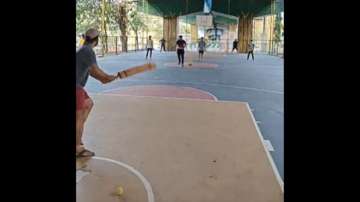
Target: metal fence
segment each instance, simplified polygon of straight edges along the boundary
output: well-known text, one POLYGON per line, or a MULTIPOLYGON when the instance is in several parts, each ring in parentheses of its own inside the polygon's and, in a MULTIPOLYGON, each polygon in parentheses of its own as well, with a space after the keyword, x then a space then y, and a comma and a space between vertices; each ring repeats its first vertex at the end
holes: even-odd
MULTIPOLYGON (((120 36, 107 36, 107 44, 106 42, 107 48, 106 48, 105 44, 105 37, 101 37, 100 36, 98 45, 94 48, 95 52, 98 55, 111 54, 120 54, 122 51, 122 45, 120 36)), ((138 51, 145 50, 147 37, 138 37, 138 44, 136 47, 136 42, 135 37, 128 37, 127 44, 127 49, 129 52, 134 51, 138 51)), ((155 38, 153 38, 154 44, 154 48, 156 49, 160 48, 160 44, 159 39, 155 38)), ((81 47, 80 46, 79 41, 80 43, 80 38, 77 38, 77 48, 81 47)))
MULTIPOLYGON (((255 52, 256 53, 274 55, 280 56, 283 55, 284 45, 283 41, 276 42, 274 41, 266 40, 268 41, 260 40, 252 40, 255 45, 254 53, 255 52)), ((223 40, 211 41, 206 41, 206 49, 207 51, 216 52, 231 52, 233 48, 233 41, 232 41, 225 39, 221 39, 223 40)), ((193 51, 197 51, 198 45, 197 46, 198 41, 188 41, 187 51, 188 50, 193 51)))
MULTIPOLYGON (((282 41, 277 42, 268 40, 253 40, 255 47, 254 52, 256 53, 274 55, 278 56, 282 56, 284 51, 284 42, 282 41)), ((116 54, 120 54, 122 51, 122 44, 119 36, 107 36, 107 52, 103 43, 104 38, 100 38, 98 46, 94 49, 97 55, 116 54)), ((231 52, 233 45, 233 41, 225 39, 214 41, 207 41, 207 45, 206 50, 210 52, 231 52)), ((128 51, 138 51, 145 50, 146 43, 147 37, 138 37, 138 47, 136 47, 135 41, 135 37, 128 37, 128 51)), ((197 51, 197 47, 198 41, 193 41, 184 39, 187 41, 187 50, 192 51, 197 51)), ((159 39, 153 37, 154 45, 154 49, 160 50, 160 44, 159 39)), ((79 46, 79 38, 77 38, 77 49, 79 46)))
POLYGON ((282 56, 284 52, 284 41, 280 40, 282 41, 263 40, 254 40, 255 48, 254 52, 262 53, 271 55, 282 56))

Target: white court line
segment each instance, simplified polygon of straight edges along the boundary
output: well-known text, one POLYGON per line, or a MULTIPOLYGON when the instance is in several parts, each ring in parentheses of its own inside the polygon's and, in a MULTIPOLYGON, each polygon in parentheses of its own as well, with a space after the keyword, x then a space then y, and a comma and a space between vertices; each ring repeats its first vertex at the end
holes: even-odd
POLYGON ((133 95, 121 94, 103 93, 88 93, 88 95, 93 96, 93 95, 96 96, 121 96, 133 97, 144 98, 149 98, 166 99, 182 100, 193 101, 211 102, 229 103, 246 103, 244 102, 239 101, 235 101, 217 100, 202 99, 194 98, 184 98, 172 97, 154 96, 149 96, 133 95))
POLYGON ((214 101, 218 101, 218 98, 213 94, 207 91, 202 90, 197 88, 189 87, 184 87, 187 88, 196 89, 197 90, 207 94, 211 96, 212 98, 213 96, 214 101))
POLYGON ((284 191, 284 183, 275 164, 273 159, 270 153, 266 147, 265 144, 266 144, 264 139, 254 117, 253 112, 252 114, 251 109, 248 103, 246 103, 246 105, 251 116, 253 122, 257 131, 257 135, 258 134, 263 145, 263 147, 265 151, 270 162, 271 166, 272 167, 276 178, 279 184, 282 191, 283 193, 284 191))
POLYGON ((272 145, 270 140, 264 140, 265 145, 269 151, 273 152, 274 151, 275 151, 272 145))
MULTIPOLYGON (((256 91, 261 92, 277 94, 283 95, 285 93, 278 91, 270 90, 254 88, 249 87, 245 87, 230 85, 220 84, 216 84, 201 82, 186 82, 176 81, 160 80, 154 79, 156 80, 148 79, 127 79, 123 81, 126 82, 124 81, 137 82, 143 81, 152 82, 160 82, 178 84, 184 84, 203 85, 213 86, 224 87, 241 89, 256 91)), ((104 90, 103 92, 111 91, 119 89, 124 87, 113 88, 115 89, 104 90)))
MULTIPOLYGON (((279 184, 282 191, 283 193, 284 191, 284 183, 274 162, 272 157, 270 153, 265 145, 265 141, 257 124, 253 114, 249 105, 247 102, 231 101, 219 101, 217 102, 230 103, 241 103, 246 104, 248 110, 256 129, 257 133, 258 134, 263 145, 263 147, 265 151, 270 162, 272 168, 274 172, 276 178, 279 184)), ((147 97, 165 99, 185 100, 198 101, 215 102, 212 100, 201 99, 181 98, 166 97, 146 96, 140 96, 128 95, 124 95, 105 93, 88 93, 91 95, 98 95, 117 96, 136 97, 147 97)), ((102 158, 100 157, 92 157, 95 158, 102 158)), ((114 160, 108 159, 112 161, 114 160)), ((126 163, 125 166, 127 166, 126 163)))
MULTIPOLYGON (((159 86, 163 86, 167 87, 168 86, 184 88, 190 89, 194 89, 198 91, 202 92, 209 95, 210 96, 215 100, 213 101, 218 101, 218 98, 213 94, 207 91, 205 91, 201 89, 190 87, 186 87, 170 85, 157 85, 159 86)), ((116 90, 125 89, 129 87, 150 86, 152 85, 136 85, 134 86, 130 86, 122 87, 115 89, 114 89, 103 91, 103 93, 110 94, 108 93, 116 90)), ((159 96, 143 96, 146 97, 160 97, 171 98, 173 97, 159 96)), ((173 98, 177 98, 179 97, 175 97, 173 98)), ((187 99, 191 99, 193 98, 189 98, 187 99)), ((199 98, 195 98, 193 99, 197 99, 199 98)), ((198 99, 201 100, 203 99, 198 99)))
POLYGON ((82 179, 84 177, 90 174, 90 172, 89 171, 77 170, 76 173, 76 183, 79 183, 82 179))
POLYGON ((153 202, 155 201, 154 196, 154 192, 153 194, 152 188, 150 184, 146 178, 138 171, 132 167, 124 163, 114 160, 108 158, 100 157, 93 157, 91 158, 105 161, 110 162, 123 167, 127 169, 137 176, 142 182, 146 190, 147 194, 148 202, 153 202))
MULTIPOLYGON (((216 100, 203 99, 193 98, 185 98, 173 97, 155 96, 137 95, 121 94, 103 93, 87 93, 90 95, 94 95, 98 96, 100 95, 115 96, 124 96, 131 97, 148 98, 154 98, 167 99, 182 100, 199 101, 217 102, 221 102, 216 100)), ((222 102, 228 102, 226 101, 220 101, 222 102)), ((232 101, 227 101, 230 102, 232 101)))

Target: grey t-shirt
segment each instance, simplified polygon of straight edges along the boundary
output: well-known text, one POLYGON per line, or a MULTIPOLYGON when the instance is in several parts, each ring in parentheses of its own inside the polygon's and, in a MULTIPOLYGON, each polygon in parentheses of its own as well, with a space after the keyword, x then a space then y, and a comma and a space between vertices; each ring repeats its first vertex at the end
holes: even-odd
POLYGON ((249 42, 248 47, 249 51, 254 51, 255 45, 256 44, 250 43, 249 42))
POLYGON ((95 53, 90 45, 84 45, 77 51, 76 56, 76 85, 79 86, 84 87, 88 79, 89 75, 89 69, 91 65, 96 64, 97 64, 96 57, 95 53))
POLYGON ((206 44, 205 41, 199 41, 198 46, 199 51, 204 51, 205 49, 206 44))

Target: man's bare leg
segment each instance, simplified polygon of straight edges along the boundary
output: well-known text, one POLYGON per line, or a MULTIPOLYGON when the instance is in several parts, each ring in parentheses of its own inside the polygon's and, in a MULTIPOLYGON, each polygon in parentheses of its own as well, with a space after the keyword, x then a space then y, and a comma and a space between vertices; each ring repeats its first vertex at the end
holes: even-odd
POLYGON ((84 113, 83 110, 77 110, 76 113, 76 153, 82 152, 81 151, 85 148, 82 145, 82 135, 84 123, 83 121, 83 117, 84 113))
POLYGON ((82 140, 83 131, 85 123, 91 110, 93 106, 93 103, 91 99, 87 99, 85 102, 85 106, 84 109, 80 110, 77 110, 76 115, 76 151, 77 153, 83 150, 84 148, 82 140))

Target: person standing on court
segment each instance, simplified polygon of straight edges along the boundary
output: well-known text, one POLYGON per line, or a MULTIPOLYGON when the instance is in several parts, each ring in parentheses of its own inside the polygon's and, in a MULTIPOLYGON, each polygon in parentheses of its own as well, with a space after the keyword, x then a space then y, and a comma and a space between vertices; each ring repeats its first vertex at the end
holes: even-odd
POLYGON ((153 43, 153 41, 150 35, 149 37, 146 44, 147 51, 146 55, 146 59, 148 58, 148 54, 150 51, 150 60, 152 57, 153 43))
POLYGON ((201 37, 199 42, 198 44, 199 56, 199 60, 202 60, 203 58, 204 53, 206 45, 205 40, 204 42, 204 37, 201 37))
POLYGON ((248 60, 251 53, 252 57, 253 62, 254 60, 254 55, 253 50, 254 52, 255 44, 254 45, 253 40, 250 40, 250 43, 248 45, 248 51, 247 60, 248 60))
POLYGON ((176 42, 177 49, 177 53, 179 64, 178 62, 179 66, 181 62, 181 66, 184 67, 184 58, 186 43, 186 41, 182 39, 182 35, 180 35, 178 40, 176 42))
POLYGON ((89 29, 85 34, 85 40, 84 44, 76 53, 76 157, 91 157, 95 155, 95 153, 87 149, 84 145, 82 140, 84 128, 85 123, 90 112, 94 104, 92 100, 88 95, 84 88, 87 82, 89 75, 93 77, 99 81, 104 84, 111 82, 118 78, 117 74, 115 75, 110 75, 106 73, 98 66, 95 53, 93 48, 97 46, 99 38, 99 32, 95 29, 89 29))
POLYGON ((163 37, 160 41, 161 47, 160 48, 160 53, 162 50, 163 49, 165 53, 165 43, 166 41, 163 37))
POLYGON ((233 42, 233 47, 232 52, 236 49, 237 52, 238 50, 238 41, 236 38, 233 42))

